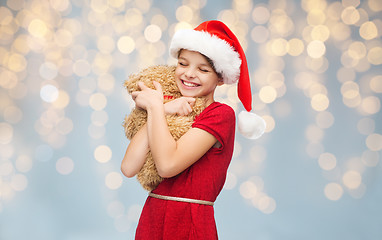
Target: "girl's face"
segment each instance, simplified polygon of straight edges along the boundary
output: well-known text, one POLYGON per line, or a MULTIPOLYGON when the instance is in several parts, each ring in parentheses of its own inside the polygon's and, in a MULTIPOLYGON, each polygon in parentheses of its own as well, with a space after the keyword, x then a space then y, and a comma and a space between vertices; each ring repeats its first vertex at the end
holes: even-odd
POLYGON ((223 84, 222 78, 221 80, 213 68, 204 56, 198 52, 182 49, 180 52, 178 59, 178 63, 175 72, 175 80, 178 87, 180 91, 183 96, 192 97, 207 97, 207 104, 213 103, 214 99, 213 98, 215 87, 223 84))

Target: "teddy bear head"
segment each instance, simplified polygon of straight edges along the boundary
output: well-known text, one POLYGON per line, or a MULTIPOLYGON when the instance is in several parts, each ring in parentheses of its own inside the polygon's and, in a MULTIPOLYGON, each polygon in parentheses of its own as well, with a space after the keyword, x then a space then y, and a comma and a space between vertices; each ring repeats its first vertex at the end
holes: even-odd
POLYGON ((177 98, 181 96, 181 94, 176 84, 174 76, 176 66, 157 65, 159 66, 155 66, 149 67, 135 74, 130 75, 128 81, 125 81, 124 85, 129 93, 130 94, 135 91, 139 91, 140 90, 137 84, 140 81, 144 83, 147 86, 154 89, 153 81, 157 81, 161 84, 164 97, 177 98))

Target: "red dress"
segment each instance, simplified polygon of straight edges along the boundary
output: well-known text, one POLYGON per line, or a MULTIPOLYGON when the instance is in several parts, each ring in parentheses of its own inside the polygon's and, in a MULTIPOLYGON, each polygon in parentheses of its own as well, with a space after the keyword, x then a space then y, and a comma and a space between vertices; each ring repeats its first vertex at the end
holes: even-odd
MULTIPOLYGON (((194 164, 175 177, 164 179, 152 192, 158 194, 168 196, 188 198, 214 202, 222 189, 225 181, 227 169, 230 163, 233 153, 235 129, 235 115, 233 109, 227 105, 215 102, 207 107, 195 120, 192 127, 200 128, 214 135, 221 144, 221 148, 212 148, 194 164)), ((204 205, 192 203, 179 202, 148 197, 142 211, 136 233, 136 239, 141 240, 170 240, 203 239, 207 240, 214 239, 218 239, 213 206, 204 205)))

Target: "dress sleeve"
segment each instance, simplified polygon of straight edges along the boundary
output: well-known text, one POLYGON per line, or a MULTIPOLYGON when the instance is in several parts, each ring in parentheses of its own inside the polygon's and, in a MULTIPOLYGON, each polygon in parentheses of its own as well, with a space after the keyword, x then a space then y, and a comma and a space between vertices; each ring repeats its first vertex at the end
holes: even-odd
POLYGON ((201 129, 206 131, 211 134, 222 144, 222 148, 226 147, 227 142, 235 133, 235 114, 233 110, 230 106, 223 104, 218 103, 213 106, 207 107, 195 120, 192 127, 201 129))

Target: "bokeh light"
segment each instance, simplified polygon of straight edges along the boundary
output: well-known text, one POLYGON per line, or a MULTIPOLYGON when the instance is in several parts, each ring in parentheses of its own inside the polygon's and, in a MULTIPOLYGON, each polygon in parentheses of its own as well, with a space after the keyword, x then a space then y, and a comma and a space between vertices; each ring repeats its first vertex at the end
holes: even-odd
POLYGON ((120 188, 122 184, 123 180, 121 174, 117 172, 111 172, 107 174, 105 178, 105 185, 110 189, 114 190, 120 188))
POLYGON ((101 163, 103 163, 107 162, 111 159, 112 155, 112 151, 111 150, 108 146, 104 145, 101 145, 97 147, 94 152, 94 156, 97 161, 101 163))
POLYGON ((381 134, 373 133, 374 134, 370 134, 366 139, 366 145, 370 150, 374 151, 378 151, 382 150, 382 136, 381 134))
POLYGON ((328 183, 325 187, 324 192, 326 197, 330 200, 335 201, 339 200, 342 196, 344 192, 343 188, 337 183, 335 183, 331 182, 333 183, 328 183))
POLYGON ((20 155, 16 160, 15 165, 16 169, 20 172, 24 172, 22 173, 28 172, 32 169, 33 163, 33 162, 32 158, 26 155, 20 155))
POLYGON ((359 33, 362 38, 366 40, 370 40, 378 36, 378 30, 374 23, 369 21, 362 24, 359 30, 359 33))
POLYGON ((356 189, 361 185, 362 181, 362 177, 359 172, 355 171, 347 171, 343 176, 343 178, 342 179, 345 186, 350 189, 356 189))
POLYGON ((107 103, 107 98, 103 95, 105 94, 100 93, 96 93, 92 95, 91 94, 89 101, 89 105, 95 110, 99 111, 105 108, 105 107, 107 103))
POLYGON ((74 163, 72 159, 68 157, 63 157, 59 159, 58 159, 56 163, 56 168, 57 172, 63 175, 67 175, 71 173, 74 169, 74 163))
POLYGON ((7 144, 11 142, 13 137, 13 129, 12 125, 9 124, 4 122, 1 122, 0 125, 0 143, 3 144, 7 144))
POLYGON ((320 167, 324 170, 328 170, 326 171, 332 170, 336 167, 337 163, 336 157, 333 154, 329 153, 324 153, 320 155, 318 160, 320 167))
POLYGON ((311 105, 314 110, 319 111, 325 111, 329 106, 329 100, 326 95, 322 94, 319 93, 319 94, 314 95, 311 100, 311 105))
POLYGON ((117 45, 119 50, 120 51, 125 54, 128 54, 132 52, 135 48, 135 43, 133 39, 131 37, 127 36, 121 36, 123 37, 119 38, 117 45))
POLYGON ((16 174, 12 176, 11 183, 11 187, 16 191, 22 191, 26 188, 28 184, 28 180, 27 180, 26 176, 25 176, 21 174, 16 174))
POLYGON ((373 167, 377 166, 380 160, 380 157, 378 152, 374 151, 366 150, 362 155, 362 161, 365 165, 369 167, 373 167))
POLYGON ((329 112, 325 111, 322 111, 318 113, 316 117, 316 124, 321 128, 326 129, 324 128, 329 128, 334 124, 335 120, 333 114, 329 112))
POLYGON ((322 41, 314 40, 308 44, 307 47, 307 52, 310 57, 314 58, 318 58, 322 57, 325 53, 326 52, 326 48, 323 42, 322 41))

